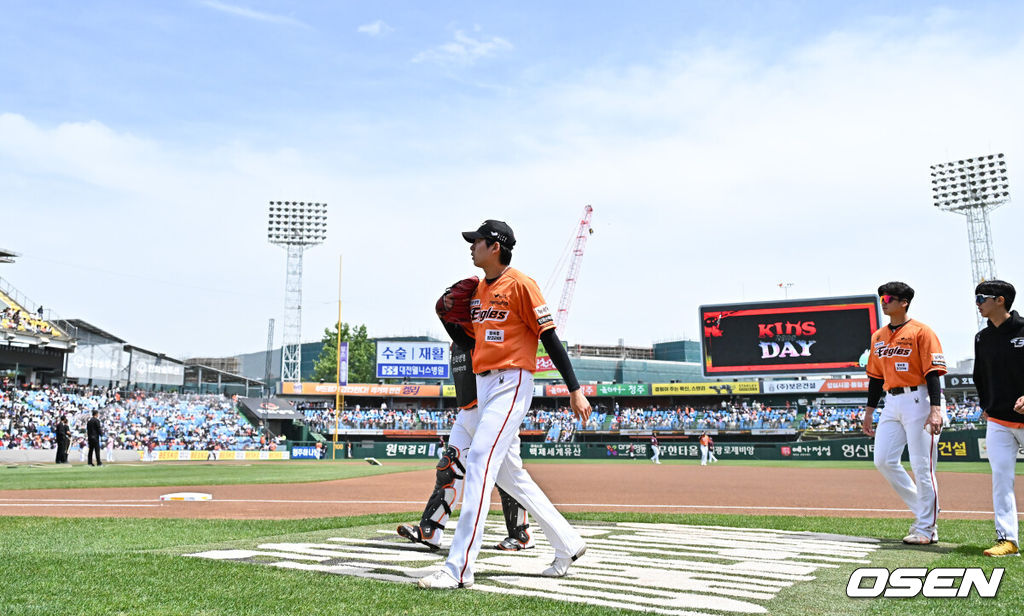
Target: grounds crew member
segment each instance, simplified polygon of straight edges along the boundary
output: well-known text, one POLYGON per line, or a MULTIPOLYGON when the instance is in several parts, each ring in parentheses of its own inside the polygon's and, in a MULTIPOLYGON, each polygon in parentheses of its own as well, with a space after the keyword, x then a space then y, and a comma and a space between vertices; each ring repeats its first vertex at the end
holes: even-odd
POLYGON ((938 442, 943 423, 940 377, 946 373, 946 363, 938 337, 927 325, 906 316, 915 291, 903 282, 889 282, 878 287, 883 313, 889 317, 889 324, 875 331, 871 338, 870 355, 866 369, 869 380, 868 400, 863 420, 863 432, 869 436, 875 436, 874 463, 916 517, 903 543, 914 545, 927 545, 938 541, 937 518, 939 507, 935 469, 938 442), (886 406, 881 412, 877 429, 872 427, 873 415, 884 390, 886 394, 886 406), (905 447, 908 451, 914 479, 910 478, 900 462, 905 447))
POLYGON ((975 301, 980 314, 988 320, 987 326, 975 336, 974 381, 987 422, 986 433, 986 448, 992 475, 993 503, 997 539, 994 546, 984 551, 985 556, 1019 556, 1018 517, 1014 488, 1016 458, 1018 451, 1024 447, 1024 319, 1016 311, 1010 312, 1015 296, 1015 289, 1010 283, 999 280, 984 281, 977 286, 975 301))

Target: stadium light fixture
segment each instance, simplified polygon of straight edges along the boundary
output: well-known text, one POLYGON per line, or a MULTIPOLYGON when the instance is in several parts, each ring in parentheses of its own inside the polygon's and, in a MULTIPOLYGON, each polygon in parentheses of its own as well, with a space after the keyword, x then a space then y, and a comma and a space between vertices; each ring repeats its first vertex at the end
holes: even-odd
POLYGON ((285 297, 285 310, 282 352, 282 382, 300 382, 301 350, 301 316, 302 260, 303 251, 325 241, 327 236, 327 204, 314 202, 270 201, 268 209, 268 222, 267 235, 269 243, 285 247, 287 251, 285 297))
MULTIPOLYGON (((998 153, 967 158, 940 164, 931 165, 931 176, 933 205, 941 210, 963 215, 967 218, 973 282, 975 286, 982 282, 996 277, 996 272, 989 217, 989 212, 1007 203, 1010 199, 1009 184, 1004 153, 998 153)), ((978 315, 979 327, 984 326, 984 318, 978 315)))

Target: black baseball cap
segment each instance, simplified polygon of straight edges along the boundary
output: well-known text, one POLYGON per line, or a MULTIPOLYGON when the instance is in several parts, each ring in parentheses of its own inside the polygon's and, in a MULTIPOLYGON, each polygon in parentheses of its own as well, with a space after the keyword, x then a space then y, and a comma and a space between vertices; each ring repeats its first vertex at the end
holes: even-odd
POLYGON ((508 249, 512 249, 515 245, 516 241, 512 230, 506 222, 495 220, 485 220, 476 231, 463 232, 462 235, 465 240, 471 243, 477 239, 483 239, 497 242, 508 249))

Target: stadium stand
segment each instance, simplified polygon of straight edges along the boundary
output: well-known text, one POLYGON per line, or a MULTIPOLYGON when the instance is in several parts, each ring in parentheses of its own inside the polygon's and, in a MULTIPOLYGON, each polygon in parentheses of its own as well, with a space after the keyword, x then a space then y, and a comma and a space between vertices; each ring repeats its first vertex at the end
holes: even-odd
POLYGON ((284 445, 283 437, 267 437, 237 412, 232 399, 216 395, 190 395, 69 386, 65 387, 20 388, 0 386, 0 449, 51 449, 55 447, 55 426, 60 416, 67 415, 72 432, 72 448, 84 438, 86 422, 93 409, 100 410, 105 434, 114 439, 116 449, 195 450, 274 450, 284 445))

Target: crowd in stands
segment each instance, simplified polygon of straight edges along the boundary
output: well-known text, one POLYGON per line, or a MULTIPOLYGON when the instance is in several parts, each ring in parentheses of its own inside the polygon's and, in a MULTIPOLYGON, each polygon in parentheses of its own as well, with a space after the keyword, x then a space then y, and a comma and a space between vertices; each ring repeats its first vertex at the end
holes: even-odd
MULTIPOLYGON (((817 430, 833 432, 861 432, 865 408, 844 406, 809 407, 804 417, 798 424, 799 430, 817 430)), ((972 429, 980 425, 982 410, 975 401, 959 402, 947 401, 946 410, 948 421, 946 425, 961 428, 972 429)), ((877 423, 880 413, 880 409, 876 409, 872 418, 877 423)))
MULTIPOLYGON (((86 422, 92 410, 99 410, 104 432, 113 441, 116 449, 159 450, 273 450, 283 445, 283 437, 267 438, 259 428, 250 424, 235 408, 234 400, 216 395, 162 393, 72 386, 20 388, 0 385, 0 449, 53 449, 56 445, 55 427, 61 416, 67 415, 71 429, 73 448, 84 444, 86 422)), ((792 429, 860 433, 864 407, 844 406, 810 406, 804 414, 788 404, 776 407, 756 402, 738 405, 722 404, 698 408, 690 406, 663 407, 659 406, 633 407, 596 405, 586 424, 576 418, 568 407, 532 408, 526 415, 520 429, 543 432, 548 442, 570 442, 580 431, 617 430, 733 430, 792 429)), ((310 429, 328 435, 337 423, 339 430, 450 430, 460 410, 452 408, 440 409, 390 408, 385 403, 378 406, 347 405, 337 418, 328 403, 299 404, 310 429)), ((970 428, 981 423, 981 409, 973 402, 946 404, 950 424, 970 428)))
POLYGON ((231 399, 217 395, 205 395, 127 391, 116 389, 68 386, 31 388, 0 387, 0 449, 52 449, 56 447, 55 429, 60 416, 67 416, 71 430, 72 448, 84 445, 86 423, 92 410, 98 410, 105 437, 113 440, 114 448, 146 451, 165 450, 272 450, 282 446, 282 437, 267 438, 235 409, 235 404, 231 399))
MULTIPOLYGON (((606 407, 597 403, 586 425, 574 416, 569 407, 559 407, 555 409, 534 408, 527 412, 521 427, 524 430, 546 432, 548 440, 559 442, 571 440, 572 435, 578 431, 635 429, 660 430, 702 430, 709 429, 734 430, 795 428, 797 413, 795 407, 774 408, 755 403, 748 406, 719 406, 696 408, 688 406, 668 407, 606 407)), ((330 433, 336 424, 339 430, 367 429, 376 430, 449 430, 457 416, 458 409, 389 409, 385 404, 379 407, 347 406, 336 418, 333 409, 320 403, 317 408, 301 405, 307 425, 316 432, 330 433)))
POLYGON ((47 321, 43 320, 41 306, 38 318, 32 315, 28 312, 13 306, 5 306, 0 312, 0 329, 6 329, 41 334, 49 334, 53 333, 53 328, 47 321))
MULTIPOLYGON (((543 431, 548 442, 568 442, 578 431, 619 430, 648 430, 667 431, 690 430, 821 430, 835 432, 861 432, 864 407, 836 406, 810 406, 805 413, 790 405, 772 406, 759 402, 734 405, 724 404, 699 408, 690 406, 662 407, 621 407, 617 404, 611 409, 597 403, 585 425, 573 415, 569 407, 559 407, 555 409, 535 408, 528 411, 521 426, 522 430, 543 431)), ((365 407, 355 405, 347 408, 336 417, 338 430, 366 429, 401 430, 448 430, 455 421, 459 409, 388 409, 385 404, 380 407, 365 407)), ((969 427, 979 423, 981 411, 974 402, 963 404, 951 403, 946 406, 951 425, 969 427)), ((332 408, 322 404, 320 408, 305 408, 306 423, 315 431, 327 434, 335 427, 335 416, 332 408)), ((876 409, 875 421, 880 411, 876 409)))

